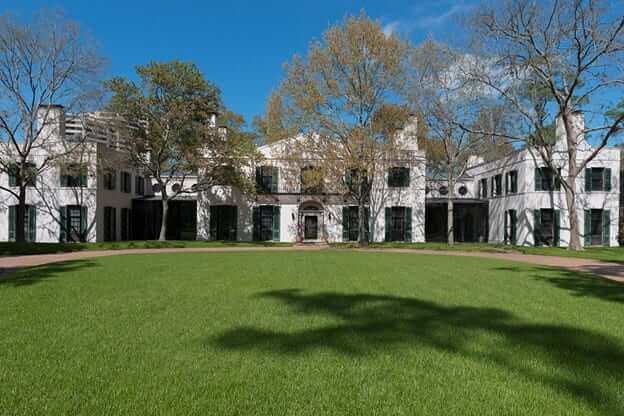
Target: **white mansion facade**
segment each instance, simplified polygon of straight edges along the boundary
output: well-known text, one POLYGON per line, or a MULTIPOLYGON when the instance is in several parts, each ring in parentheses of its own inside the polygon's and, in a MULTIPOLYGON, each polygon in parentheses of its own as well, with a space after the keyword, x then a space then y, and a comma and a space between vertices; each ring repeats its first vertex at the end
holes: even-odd
MULTIPOLYGON (((123 163, 123 151, 113 131, 98 131, 83 120, 96 120, 103 115, 95 113, 78 117, 64 114, 62 107, 55 107, 55 130, 59 143, 80 135, 87 135, 87 149, 77 168, 67 173, 64 168, 51 166, 38 176, 36 186, 28 187, 26 233, 29 241, 46 242, 71 241, 103 241, 157 238, 160 221, 160 194, 153 190, 151 182, 123 163)), ((265 160, 250 173, 256 182, 256 195, 249 196, 232 187, 219 186, 171 201, 168 219, 168 239, 259 240, 289 242, 332 242, 358 240, 358 209, 344 193, 325 191, 322 186, 311 187, 302 182, 302 172, 288 164, 280 156, 291 138, 258 148, 265 160)), ((497 161, 484 163, 475 158, 464 176, 457 182, 454 194, 454 228, 457 241, 491 242, 524 245, 568 245, 569 227, 564 192, 540 159, 525 148, 497 161)), ((369 240, 417 242, 445 240, 446 202, 450 192, 445 183, 426 178, 426 158, 415 139, 416 120, 412 119, 401 133, 401 153, 371 183, 373 197, 367 210, 369 240)), ((621 203, 621 151, 613 148, 604 148, 577 180, 577 212, 584 245, 617 245, 621 203)), ((11 241, 15 235, 15 197, 0 189, 0 241, 11 241)), ((554 163, 565 174, 565 138, 559 125, 554 163)), ((7 171, 0 174, 0 185, 11 188, 16 182, 7 171)), ((579 159, 583 159, 593 148, 582 140, 579 144, 579 159)), ((34 162, 46 154, 34 154, 34 162)), ((578 128, 582 128, 582 116, 578 117, 578 128)), ((198 179, 188 176, 184 183, 198 179)))

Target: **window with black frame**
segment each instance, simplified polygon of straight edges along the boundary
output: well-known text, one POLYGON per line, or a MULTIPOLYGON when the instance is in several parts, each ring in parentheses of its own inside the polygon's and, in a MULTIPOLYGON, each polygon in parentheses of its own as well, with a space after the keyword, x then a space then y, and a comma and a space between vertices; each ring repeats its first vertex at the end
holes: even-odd
POLYGON ((488 189, 487 178, 484 178, 479 181, 480 186, 480 190, 479 194, 482 199, 486 199, 488 196, 488 189))
POLYGON ((25 168, 22 173, 23 178, 20 175, 19 163, 14 163, 10 164, 7 171, 9 179, 9 187, 16 187, 20 186, 22 180, 24 180, 26 187, 36 187, 36 179, 38 171, 35 164, 30 162, 25 163, 25 168))
POLYGON ((108 170, 110 171, 105 172, 103 176, 104 189, 109 190, 115 190, 116 186, 116 171, 112 170, 108 170))
POLYGON ((552 167, 541 167, 535 169, 535 191, 560 191, 561 185, 559 178, 562 169, 558 169, 559 175, 556 174, 552 167))
POLYGON ((514 194, 518 192, 518 172, 515 170, 506 173, 505 182, 506 190, 506 194, 514 194))
POLYGON ((62 187, 87 187, 87 166, 82 164, 70 164, 63 167, 61 171, 60 183, 62 187))
POLYGON ((587 168, 585 171, 585 188, 587 192, 593 192, 600 191, 607 192, 611 191, 611 179, 612 171, 610 168, 598 167, 594 167, 592 168, 587 168))
POLYGON ((410 182, 410 169, 407 167, 392 167, 388 169, 388 187, 398 188, 399 187, 408 187, 410 182))
POLYGON ((121 175, 121 191, 125 193, 131 193, 132 191, 132 175, 128 172, 122 172, 121 175))

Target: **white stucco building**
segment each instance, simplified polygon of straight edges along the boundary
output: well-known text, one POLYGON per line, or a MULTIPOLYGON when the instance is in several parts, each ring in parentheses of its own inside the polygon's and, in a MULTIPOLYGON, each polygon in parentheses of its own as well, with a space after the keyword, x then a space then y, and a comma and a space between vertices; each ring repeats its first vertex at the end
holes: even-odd
MULTIPOLYGON (((37 187, 28 187, 26 233, 28 240, 40 242, 76 241, 103 241, 157 238, 162 210, 160 194, 149 179, 138 174, 127 164, 120 135, 97 121, 107 118, 107 114, 66 115, 60 106, 50 107, 54 122, 49 124, 49 134, 56 146, 66 146, 78 138, 87 138, 72 162, 49 166, 37 176, 37 187)), ((294 166, 282 156, 290 141, 299 139, 289 138, 258 148, 265 159, 248 174, 256 181, 256 194, 250 196, 233 187, 219 186, 204 191, 182 195, 170 202, 167 239, 190 239, 247 241, 252 240, 291 242, 337 242, 358 240, 358 209, 346 192, 322 186, 308 186, 302 182, 303 171, 314 168, 314 163, 294 166)), ((565 195, 537 155, 525 148, 500 160, 485 163, 474 157, 465 175, 457 181, 454 199, 455 241, 566 246, 570 237, 565 195)), ((372 196, 368 209, 370 241, 445 241, 447 197, 450 193, 444 181, 426 179, 426 156, 415 141, 416 119, 412 118, 399 135, 402 150, 384 164, 383 171, 376 174, 371 184, 372 196)), ((618 149, 604 148, 577 180, 577 213, 584 245, 617 245, 621 198, 621 154, 618 149)), ((0 189, 0 241, 11 241, 15 235, 15 197, 0 189)), ((565 140, 562 128, 558 126, 553 165, 566 175, 565 140)), ((13 189, 15 179, 7 172, 0 172, 0 185, 13 189)), ((584 160, 592 148, 586 141, 578 142, 579 160, 584 160)), ((35 166, 46 153, 40 150, 31 157, 35 166)), ((197 176, 185 176, 185 187, 197 181, 197 176)), ((578 115, 577 128, 582 129, 582 116, 578 115)), ((174 187, 179 182, 173 177, 168 186, 174 187)))

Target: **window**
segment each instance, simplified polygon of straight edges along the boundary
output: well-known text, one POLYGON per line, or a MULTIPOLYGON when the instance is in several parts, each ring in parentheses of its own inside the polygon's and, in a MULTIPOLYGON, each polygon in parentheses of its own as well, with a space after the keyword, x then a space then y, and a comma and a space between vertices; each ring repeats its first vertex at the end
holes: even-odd
POLYGON ((126 241, 130 240, 131 236, 131 209, 127 208, 121 208, 121 240, 126 241))
POLYGON ((462 196, 463 196, 467 195, 468 191, 468 188, 464 185, 463 185, 459 187, 458 193, 462 196))
POLYGON ((104 185, 104 189, 109 190, 115 190, 116 186, 116 171, 112 170, 105 173, 103 179, 104 185))
MULTIPOLYGON (((34 163, 27 162, 25 168, 23 172, 25 182, 27 187, 35 187, 36 183, 37 169, 34 163)), ((9 166, 7 173, 9 177, 9 187, 16 187, 20 186, 19 163, 14 163, 9 166)))
POLYGON ((132 176, 130 173, 126 172, 122 172, 121 175, 121 191, 125 193, 131 193, 132 191, 132 176))
POLYGON ((300 177, 301 183, 301 193, 306 194, 319 194, 323 193, 322 172, 317 168, 312 166, 308 166, 301 169, 301 173, 300 177))
POLYGON ((540 246, 544 245, 549 246, 558 246, 560 241, 560 214, 559 210, 549 209, 538 209, 534 211, 534 222, 533 226, 534 232, 534 246, 540 246))
POLYGON ((541 167, 535 169, 535 191, 560 191, 560 182, 559 178, 561 171, 559 168, 559 177, 555 174, 552 168, 548 167, 541 167))
POLYGON ((409 207, 385 207, 385 241, 412 241, 412 209, 409 207))
POLYGON ((104 241, 114 241, 117 239, 116 232, 116 208, 112 207, 104 207, 104 241))
POLYGON ((491 193, 492 197, 499 196, 503 195, 502 194, 502 174, 498 174, 491 178, 491 193))
POLYGON ((270 166, 261 166, 256 168, 256 189, 258 193, 278 193, 278 187, 279 171, 278 167, 270 166))
POLYGON ((589 209, 585 211, 584 229, 585 228, 584 242, 586 246, 595 245, 599 245, 610 246, 610 211, 601 209, 589 209))
POLYGON ((509 244, 516 245, 517 223, 517 217, 516 210, 507 210, 505 213, 504 226, 505 230, 504 235, 504 240, 505 244, 509 244))
POLYGON ((351 192, 361 192, 363 193, 367 191, 369 186, 367 173, 365 170, 362 175, 359 169, 346 169, 344 179, 347 189, 351 192), (362 187, 359 190, 358 187, 362 187))
POLYGON ((85 242, 87 235, 87 214, 88 210, 86 206, 72 205, 61 207, 60 212, 60 241, 65 242, 85 242))
POLYGON ((266 206, 258 206, 253 208, 253 239, 257 241, 267 241, 271 240, 276 241, 280 241, 280 206, 264 205, 266 206))
POLYGON ((587 168, 585 171, 585 188, 587 192, 598 191, 603 191, 607 192, 611 191, 611 180, 612 170, 609 168, 595 167, 597 168, 587 168))
POLYGON ((507 172, 505 176, 505 182, 506 194, 514 194, 518 192, 518 173, 515 169, 514 171, 507 172))
POLYGON ((488 191, 487 178, 484 178, 480 180, 479 185, 480 191, 479 189, 479 194, 481 198, 486 199, 488 196, 488 191))
POLYGON ((60 181, 62 187, 87 187, 87 169, 86 165, 78 164, 71 164, 66 166, 62 169, 60 181))
MULTIPOLYGON (((342 207, 343 241, 359 241, 359 207, 357 206, 342 207)), ((369 236, 369 225, 370 209, 365 206, 365 233, 366 231, 365 239, 368 240, 369 236)))
MULTIPOLYGON (((35 206, 29 205, 25 205, 24 222, 24 236, 27 242, 36 242, 36 217, 37 211, 35 206)), ((9 228, 8 237, 9 241, 16 241, 16 230, 18 206, 14 205, 8 207, 9 223, 9 228)))
POLYGON ((238 210, 237 206, 221 205, 214 205, 210 207, 210 238, 213 240, 218 240, 235 241, 237 237, 238 210))
POLYGON ((135 179, 135 193, 138 195, 144 195, 145 191, 145 178, 140 176, 136 176, 135 179))
POLYGON ((410 169, 406 167, 393 167, 388 170, 388 187, 408 187, 410 182, 410 169))

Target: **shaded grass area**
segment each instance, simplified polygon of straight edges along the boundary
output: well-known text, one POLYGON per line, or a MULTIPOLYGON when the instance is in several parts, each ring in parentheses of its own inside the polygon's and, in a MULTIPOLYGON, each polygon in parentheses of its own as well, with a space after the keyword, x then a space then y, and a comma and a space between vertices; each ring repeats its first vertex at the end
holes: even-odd
POLYGON ((29 243, 19 244, 12 242, 0 242, 0 256, 22 255, 50 254, 94 250, 116 250, 146 248, 154 249, 163 248, 189 248, 212 247, 237 247, 256 246, 279 247, 291 246, 293 244, 287 243, 261 242, 217 241, 190 241, 186 240, 170 241, 144 240, 146 241, 123 241, 96 243, 29 243))
MULTIPOLYGON (((581 251, 570 251, 565 248, 555 247, 530 247, 483 243, 457 243, 451 246, 445 243, 420 243, 384 242, 382 243, 370 243, 369 247, 374 248, 395 248, 418 249, 449 251, 485 252, 498 253, 512 252, 516 253, 568 257, 583 258, 620 263, 624 263, 624 247, 589 247, 581 251)), ((359 246, 355 243, 332 243, 331 246, 335 248, 355 248, 359 246)))
POLYGON ((485 259, 335 251, 321 252, 268 252, 132 255, 56 264, 18 271, 11 280, 0 282, 0 385, 0 414, 254 414, 258 415, 379 414, 510 414, 611 415, 624 413, 624 286, 581 274, 485 259))

